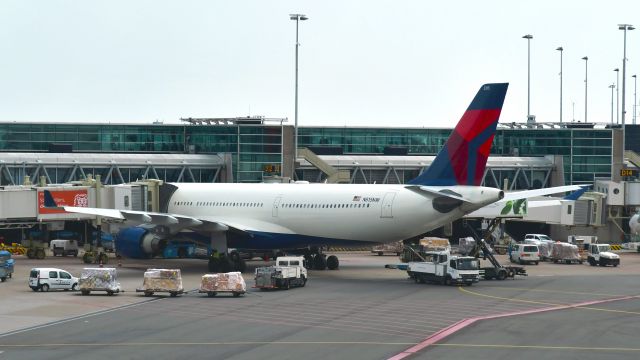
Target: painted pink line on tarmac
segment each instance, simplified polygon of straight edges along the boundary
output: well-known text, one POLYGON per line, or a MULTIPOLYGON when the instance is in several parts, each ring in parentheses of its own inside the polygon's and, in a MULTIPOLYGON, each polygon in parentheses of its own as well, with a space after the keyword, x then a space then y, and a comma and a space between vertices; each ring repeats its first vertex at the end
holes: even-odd
POLYGON ((464 319, 453 324, 437 332, 432 334, 419 343, 388 359, 389 360, 400 360, 412 355, 437 342, 465 328, 478 321, 485 320, 507 317, 524 315, 581 307, 592 305, 639 298, 640 296, 626 296, 624 297, 591 301, 574 304, 562 305, 536 309, 532 309, 509 313, 480 316, 464 319))

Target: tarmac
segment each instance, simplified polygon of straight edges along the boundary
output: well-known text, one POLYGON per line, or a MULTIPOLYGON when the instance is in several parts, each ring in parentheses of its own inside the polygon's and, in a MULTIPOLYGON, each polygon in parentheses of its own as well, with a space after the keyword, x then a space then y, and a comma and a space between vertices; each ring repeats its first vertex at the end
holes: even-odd
MULTIPOLYGON (((161 359, 189 358, 244 359, 266 358, 291 359, 382 359, 541 358, 568 359, 637 359, 640 355, 640 345, 636 339, 640 328, 640 253, 622 253, 622 265, 616 268, 546 263, 525 266, 531 276, 502 281, 483 281, 468 288, 414 283, 402 271, 385 269, 384 264, 398 262, 395 256, 375 256, 365 252, 338 253, 342 269, 335 271, 310 271, 307 286, 286 291, 260 291, 251 287, 245 296, 237 298, 222 295, 212 298, 192 291, 175 298, 166 296, 144 297, 134 289, 142 284, 142 272, 151 267, 181 268, 185 290, 195 290, 207 268, 203 260, 125 260, 118 271, 124 293, 108 296, 98 293, 85 296, 72 292, 32 292, 26 284, 29 268, 37 266, 61 267, 77 276, 84 265, 74 258, 48 258, 40 261, 17 258, 15 277, 0 285, 0 359, 84 359, 88 358, 161 359)), ((252 261, 244 276, 249 288, 253 285, 253 269, 264 261, 252 261)))

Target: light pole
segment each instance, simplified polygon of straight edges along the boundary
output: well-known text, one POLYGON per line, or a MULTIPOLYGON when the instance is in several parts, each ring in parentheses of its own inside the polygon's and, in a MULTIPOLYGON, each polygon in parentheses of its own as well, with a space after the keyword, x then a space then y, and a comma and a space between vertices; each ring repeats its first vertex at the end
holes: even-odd
POLYGON ((614 69, 614 71, 615 73, 616 71, 616 124, 619 124, 619 68, 614 69))
POLYGON ((560 51, 560 74, 559 72, 560 80, 560 122, 561 124, 563 120, 562 113, 562 100, 563 80, 563 71, 562 63, 563 47, 559 47, 555 50, 560 51))
POLYGON ((584 79, 585 85, 585 102, 584 121, 586 124, 587 120, 587 99, 588 79, 588 57, 586 56, 581 59, 585 60, 585 81, 584 79))
POLYGON ((528 67, 528 88, 527 115, 527 122, 529 121, 530 117, 530 41, 533 37, 532 35, 528 34, 522 37, 522 38, 527 39, 528 49, 528 63, 527 61, 528 67))
MULTIPOLYGON (((628 24, 618 24, 619 30, 623 30, 624 34, 623 58, 623 76, 622 99, 622 123, 624 128, 625 124, 625 116, 626 112, 625 103, 626 78, 626 40, 627 30, 631 31, 635 29, 632 25, 628 24)), ((623 152, 625 150, 623 146, 623 152)), ((623 131, 624 134, 624 129, 623 131)), ((623 144, 624 146, 624 141, 623 144)))
POLYGON ((301 14, 290 14, 290 20, 294 20, 296 23, 296 33, 295 56, 295 112, 294 135, 294 156, 293 163, 292 174, 295 173, 295 164, 297 160, 298 140, 298 60, 299 42, 298 38, 299 32, 299 22, 302 21, 308 20, 308 16, 301 14))
POLYGON ((633 116, 633 123, 635 126, 636 122, 636 118, 637 102, 636 103, 637 97, 636 93, 637 89, 637 77, 635 74, 631 76, 634 78, 634 97, 633 116))
POLYGON ((615 84, 608 85, 611 90, 611 125, 613 125, 613 119, 614 103, 613 98, 614 100, 614 93, 613 89, 615 88, 615 84))

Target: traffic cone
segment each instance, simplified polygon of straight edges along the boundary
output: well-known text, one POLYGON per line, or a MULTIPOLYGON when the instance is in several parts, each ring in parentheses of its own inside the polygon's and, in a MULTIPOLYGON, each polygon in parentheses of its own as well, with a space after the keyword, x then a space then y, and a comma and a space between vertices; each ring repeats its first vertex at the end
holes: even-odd
POLYGON ((103 264, 101 260, 99 263, 99 267, 102 268, 103 268, 103 264))

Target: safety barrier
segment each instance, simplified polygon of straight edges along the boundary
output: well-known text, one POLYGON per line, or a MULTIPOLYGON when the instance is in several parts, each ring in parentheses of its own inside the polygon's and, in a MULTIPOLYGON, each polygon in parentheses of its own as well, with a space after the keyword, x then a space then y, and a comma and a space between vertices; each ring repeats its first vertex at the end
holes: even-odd
POLYGON ((612 251, 613 250, 621 250, 623 249, 622 245, 618 244, 612 244, 610 246, 612 251))
POLYGON ((12 243, 11 245, 4 244, 0 244, 0 250, 5 250, 9 252, 13 255, 25 255, 27 250, 26 248, 21 245, 16 243, 12 243))

